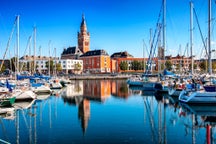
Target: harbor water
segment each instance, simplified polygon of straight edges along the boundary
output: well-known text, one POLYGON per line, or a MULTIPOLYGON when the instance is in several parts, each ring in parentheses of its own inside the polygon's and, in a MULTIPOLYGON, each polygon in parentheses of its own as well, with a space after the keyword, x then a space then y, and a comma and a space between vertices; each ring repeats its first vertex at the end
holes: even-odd
POLYGON ((178 103, 177 99, 174 99, 166 94, 144 91, 138 87, 129 88, 125 80, 75 80, 68 86, 60 90, 56 90, 51 96, 47 95, 40 95, 37 100, 14 103, 18 105, 14 111, 1 115, 0 122, 0 142, 5 143, 21 144, 28 143, 32 144, 43 143, 81 144, 94 144, 98 143, 107 144, 114 144, 127 143, 131 144, 144 143, 148 144, 157 143, 177 144, 188 143, 192 143, 201 144, 210 142, 214 144, 216 135, 214 126, 216 119, 216 106, 201 106, 203 107, 190 106, 178 103))

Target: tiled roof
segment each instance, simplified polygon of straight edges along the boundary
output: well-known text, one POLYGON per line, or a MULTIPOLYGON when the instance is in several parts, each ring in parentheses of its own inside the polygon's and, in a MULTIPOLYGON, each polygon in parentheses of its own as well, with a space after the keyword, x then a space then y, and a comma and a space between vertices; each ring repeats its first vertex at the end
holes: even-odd
MULTIPOLYGON (((29 56, 30 55, 25 55, 21 57, 20 60, 34 60, 34 56, 33 55, 29 56)), ((35 56, 35 60, 47 60, 50 58, 47 56, 35 56)), ((52 59, 60 59, 58 57, 54 58, 56 57, 49 57, 52 59)))
POLYGON ((89 51, 79 57, 84 57, 93 56, 97 56, 102 55, 109 56, 107 52, 104 50, 92 50, 94 51, 89 51))
POLYGON ((123 58, 134 57, 128 53, 129 52, 125 51, 123 52, 117 52, 111 55, 111 58, 123 58))
POLYGON ((79 53, 80 55, 81 52, 78 47, 74 46, 75 47, 68 47, 68 48, 63 50, 62 55, 75 54, 79 53))

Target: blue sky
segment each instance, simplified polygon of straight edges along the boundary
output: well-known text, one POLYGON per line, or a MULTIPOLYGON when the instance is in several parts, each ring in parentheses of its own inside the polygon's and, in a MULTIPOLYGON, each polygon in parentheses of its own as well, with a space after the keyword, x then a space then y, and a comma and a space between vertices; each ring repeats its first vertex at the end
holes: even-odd
MULTIPOLYGON (((57 55, 59 57, 64 48, 77 45, 77 32, 79 31, 82 15, 84 12, 87 24, 87 28, 90 33, 90 50, 101 49, 105 49, 109 55, 113 54, 114 52, 127 51, 135 57, 143 57, 143 40, 146 46, 144 49, 145 56, 147 56, 147 51, 149 51, 150 29, 155 30, 158 17, 162 2, 162 0, 51 0, 0 0, 0 48, 2 53, 0 56, 2 59, 16 15, 20 15, 20 56, 24 55, 24 51, 26 47, 28 38, 33 33, 33 26, 37 26, 37 48, 36 52, 39 56, 39 47, 42 47, 42 55, 48 56, 49 42, 51 40, 51 55, 55 56, 52 50, 57 49, 57 55)), ((167 14, 166 18, 167 22, 166 26, 167 30, 167 37, 166 41, 167 45, 166 50, 166 55, 172 54, 173 56, 180 52, 179 48, 181 44, 181 53, 184 53, 186 45, 189 41, 190 11, 189 4, 189 0, 167 0, 167 14)), ((207 24, 208 18, 207 7, 208 5, 207 0, 197 0, 193 3, 196 10, 204 37, 207 37, 207 24)), ((199 56, 201 55, 202 43, 196 22, 194 18, 194 53, 199 56)), ((7 57, 13 56, 14 54, 15 40, 16 36, 15 33, 12 39, 7 57)), ((212 1, 212 17, 215 18, 216 10, 214 1, 212 1)), ((214 41, 214 29, 215 21, 213 18, 212 27, 212 41, 214 41)), ((213 42, 213 48, 215 47, 213 42)))

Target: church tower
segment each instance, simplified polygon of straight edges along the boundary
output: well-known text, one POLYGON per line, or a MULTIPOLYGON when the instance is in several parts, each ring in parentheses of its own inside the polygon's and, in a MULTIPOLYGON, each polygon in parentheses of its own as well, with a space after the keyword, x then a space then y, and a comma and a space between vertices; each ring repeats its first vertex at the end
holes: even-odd
POLYGON ((85 18, 83 14, 82 17, 82 21, 80 27, 80 32, 78 32, 78 48, 84 53, 85 53, 90 50, 90 35, 88 31, 87 33, 87 28, 85 18))

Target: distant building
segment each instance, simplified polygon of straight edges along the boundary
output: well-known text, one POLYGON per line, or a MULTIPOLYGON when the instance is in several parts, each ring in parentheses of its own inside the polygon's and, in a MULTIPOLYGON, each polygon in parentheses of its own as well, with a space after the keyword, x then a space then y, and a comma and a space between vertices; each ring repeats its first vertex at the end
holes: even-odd
POLYGON ((78 59, 80 55, 84 54, 82 52, 78 47, 74 46, 75 47, 69 47, 66 49, 64 49, 61 55, 61 59, 78 59))
POLYGON ((104 50, 92 50, 94 51, 89 51, 79 57, 81 58, 79 59, 83 60, 83 70, 84 72, 97 73, 109 73, 111 72, 110 67, 111 62, 110 61, 110 57, 106 51, 104 50))
MULTIPOLYGON (((118 73, 123 72, 136 72, 132 68, 132 63, 133 61, 137 61, 141 63, 142 64, 147 63, 147 59, 146 57, 144 61, 144 58, 133 58, 129 57, 131 58, 116 58, 117 69, 116 70, 118 73), (120 64, 123 62, 127 62, 128 68, 128 69, 123 71, 122 69, 121 71, 120 64)), ((137 73, 138 72, 144 72, 144 68, 143 68, 139 70, 136 70, 137 73)), ((154 66, 154 61, 153 64, 154 66)))
MULTIPOLYGON (((50 58, 48 57, 42 56, 44 57, 37 56, 35 59, 36 67, 36 71, 43 73, 47 73, 48 71, 47 64, 49 61, 49 60, 53 61, 53 63, 54 65, 60 63, 62 68, 62 71, 66 73, 82 73, 83 67, 83 62, 82 60, 68 59, 62 59, 51 57, 50 58), (77 66, 78 64, 79 66, 79 67, 77 66)), ((33 64, 34 56, 30 56, 26 55, 27 56, 24 56, 20 58, 20 62, 24 64, 24 62, 27 67, 27 63, 32 62, 33 64)), ((27 70, 29 69, 28 67, 27 70)))
POLYGON ((169 55, 171 56, 166 56, 165 58, 166 60, 170 60, 173 66, 173 70, 175 70, 179 67, 182 71, 186 71, 190 70, 191 61, 191 57, 185 57, 184 55, 180 56, 178 53, 178 55, 173 57, 174 56, 169 55))
POLYGON ((35 60, 33 59, 38 60, 49 60, 49 57, 51 61, 52 60, 56 59, 54 60, 60 59, 58 57, 54 58, 56 57, 41 56, 35 56, 35 57, 32 55, 25 55, 23 56, 19 59, 22 63, 23 60, 23 62, 28 61, 29 62, 35 60))
MULTIPOLYGON (((128 66, 128 69, 124 71, 125 72, 132 72, 135 70, 132 70, 131 65, 132 67, 131 63, 134 61, 137 61, 141 63, 144 63, 144 59, 142 58, 135 58, 130 54, 126 51, 122 52, 117 52, 111 55, 112 65, 111 63, 112 67, 112 71, 115 72, 113 71, 120 73, 118 72, 123 72, 121 69, 120 66, 121 62, 127 62, 128 66), (114 60, 116 68, 114 68, 113 63, 114 60)), ((143 72, 143 68, 142 70, 138 70, 137 72, 143 72)), ((146 58, 145 63, 147 60, 146 58)))
POLYGON ((85 18, 83 14, 82 19, 82 21, 80 27, 80 32, 78 32, 78 48, 84 53, 88 52, 90 49, 90 34, 91 33, 87 32, 87 28, 85 18))
POLYGON ((133 58, 133 56, 131 55, 126 51, 122 52, 117 52, 111 55, 111 59, 122 58, 133 58))
POLYGON ((79 31, 77 36, 78 40, 78 43, 77 41, 78 47, 77 46, 69 47, 63 50, 62 54, 61 55, 61 59, 79 59, 79 56, 85 53, 90 50, 90 34, 91 33, 87 32, 87 28, 85 18, 83 14, 82 19, 82 21, 80 27, 80 33, 79 31))

